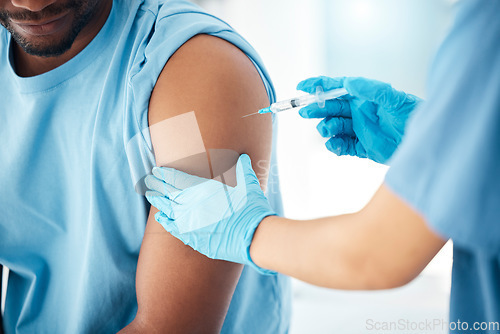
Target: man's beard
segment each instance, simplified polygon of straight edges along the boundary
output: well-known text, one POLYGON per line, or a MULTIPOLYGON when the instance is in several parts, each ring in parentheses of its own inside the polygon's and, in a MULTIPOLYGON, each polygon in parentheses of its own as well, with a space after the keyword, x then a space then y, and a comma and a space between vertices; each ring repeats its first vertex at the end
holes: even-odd
POLYGON ((56 4, 47 7, 39 12, 34 12, 26 11, 18 13, 11 13, 4 11, 0 11, 0 22, 10 33, 15 42, 28 54, 41 57, 53 57, 61 55, 70 49, 78 35, 82 30, 91 20, 96 13, 98 8, 97 4, 99 0, 70 0, 69 2, 61 5, 56 4), (48 18, 54 17, 69 10, 69 15, 73 15, 73 21, 71 26, 62 38, 56 41, 45 42, 46 36, 33 37, 31 40, 14 30, 8 21, 11 19, 22 21, 39 21, 48 18))

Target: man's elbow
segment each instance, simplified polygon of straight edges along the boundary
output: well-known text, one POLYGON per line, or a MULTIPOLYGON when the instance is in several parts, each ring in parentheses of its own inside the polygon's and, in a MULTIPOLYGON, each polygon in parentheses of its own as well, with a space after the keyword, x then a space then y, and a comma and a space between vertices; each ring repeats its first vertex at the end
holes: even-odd
POLYGON ((337 257, 331 267, 336 269, 329 271, 329 278, 322 283, 326 288, 353 290, 382 290, 398 288, 403 286, 409 283, 417 277, 420 272, 410 269, 408 264, 395 264, 392 258, 387 257, 379 259, 373 257, 358 256, 361 254, 356 254, 357 256, 352 256, 345 260, 344 264, 339 264, 337 257))
POLYGON ((399 288, 408 284, 414 280, 419 275, 420 271, 411 270, 408 265, 399 265, 392 262, 390 258, 386 258, 382 261, 371 261, 371 263, 367 264, 362 272, 364 273, 362 282, 364 286, 361 290, 383 290, 399 288))

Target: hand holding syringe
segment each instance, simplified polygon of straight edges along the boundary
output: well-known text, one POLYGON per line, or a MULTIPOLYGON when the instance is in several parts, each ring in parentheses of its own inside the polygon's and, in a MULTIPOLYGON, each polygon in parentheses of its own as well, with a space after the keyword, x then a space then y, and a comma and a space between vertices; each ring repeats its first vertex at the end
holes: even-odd
POLYGON ((316 94, 310 94, 304 95, 286 100, 281 101, 271 104, 271 106, 260 110, 258 112, 243 116, 246 117, 257 114, 274 113, 278 113, 284 111, 309 105, 313 103, 317 103, 320 108, 324 108, 326 100, 331 100, 348 94, 347 90, 343 88, 334 89, 324 92, 322 86, 316 86, 316 94))

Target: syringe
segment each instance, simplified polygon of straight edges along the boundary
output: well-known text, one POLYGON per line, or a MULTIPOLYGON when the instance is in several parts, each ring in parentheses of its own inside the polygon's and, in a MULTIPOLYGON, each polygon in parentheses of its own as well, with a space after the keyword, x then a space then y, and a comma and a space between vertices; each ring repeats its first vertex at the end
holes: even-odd
POLYGON ((313 103, 317 103, 320 108, 324 108, 326 100, 331 100, 349 94, 345 88, 340 88, 331 90, 324 92, 322 86, 317 86, 316 90, 316 94, 308 94, 300 96, 286 100, 274 103, 269 107, 262 109, 255 113, 244 116, 245 117, 257 114, 273 113, 277 113, 288 110, 305 106, 313 103))

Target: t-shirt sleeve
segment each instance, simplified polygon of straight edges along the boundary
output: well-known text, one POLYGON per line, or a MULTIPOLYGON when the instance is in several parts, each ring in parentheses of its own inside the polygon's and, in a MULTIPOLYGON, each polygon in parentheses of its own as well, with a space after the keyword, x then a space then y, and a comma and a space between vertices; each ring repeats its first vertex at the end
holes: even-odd
POLYGON ((500 0, 471 0, 459 2, 456 20, 448 36, 441 46, 430 72, 428 101, 417 110, 409 123, 404 140, 390 162, 391 166, 385 180, 386 185, 423 216, 431 228, 443 237, 452 238, 455 243, 487 252, 496 253, 500 252, 500 22, 498 15, 500 8, 500 0))

